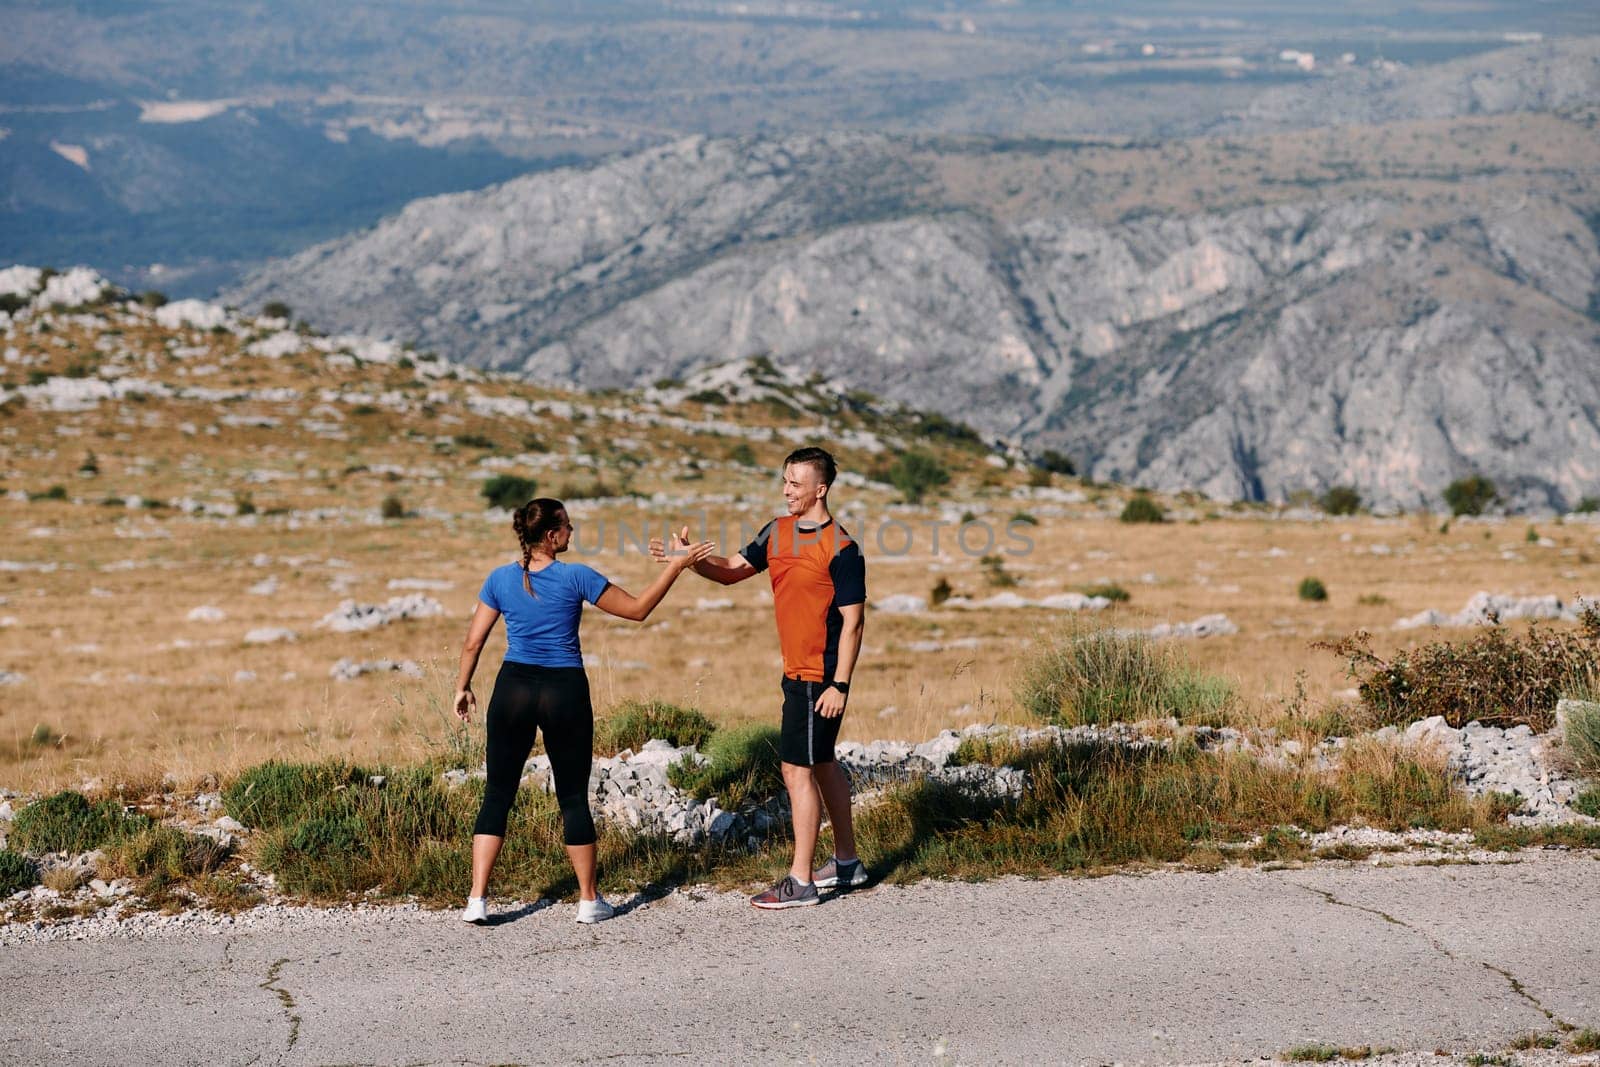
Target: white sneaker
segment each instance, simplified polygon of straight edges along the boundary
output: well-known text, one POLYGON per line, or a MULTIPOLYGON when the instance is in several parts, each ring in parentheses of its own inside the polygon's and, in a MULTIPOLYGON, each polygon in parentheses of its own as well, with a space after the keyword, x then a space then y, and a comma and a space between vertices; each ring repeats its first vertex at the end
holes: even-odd
POLYGON ((582 924, 591 924, 611 919, 615 914, 615 908, 602 897, 598 895, 593 901, 579 899, 576 917, 576 922, 582 924))
POLYGON ((469 897, 467 904, 460 917, 462 921, 479 925, 487 924, 486 902, 484 898, 475 898, 469 897))

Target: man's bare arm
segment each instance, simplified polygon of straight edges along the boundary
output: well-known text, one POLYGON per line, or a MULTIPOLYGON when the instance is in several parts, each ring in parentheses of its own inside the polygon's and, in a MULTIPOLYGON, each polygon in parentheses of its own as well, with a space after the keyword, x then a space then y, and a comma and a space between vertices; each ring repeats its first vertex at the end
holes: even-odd
POLYGON ((758 573, 742 556, 737 554, 731 557, 709 557, 693 565, 693 570, 701 576, 723 585, 731 585, 751 577, 758 573))

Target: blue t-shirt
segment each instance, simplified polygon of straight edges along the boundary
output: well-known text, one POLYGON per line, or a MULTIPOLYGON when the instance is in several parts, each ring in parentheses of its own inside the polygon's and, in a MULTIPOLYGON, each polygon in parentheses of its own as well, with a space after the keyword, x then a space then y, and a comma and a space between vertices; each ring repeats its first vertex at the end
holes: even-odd
POLYGON ((520 563, 511 563, 492 570, 480 590, 479 601, 504 615, 508 644, 506 660, 524 664, 553 667, 582 667, 582 656, 579 641, 579 622, 583 601, 595 604, 610 582, 588 565, 552 562, 542 569, 528 572, 534 594, 530 596, 523 583, 523 571, 520 563))

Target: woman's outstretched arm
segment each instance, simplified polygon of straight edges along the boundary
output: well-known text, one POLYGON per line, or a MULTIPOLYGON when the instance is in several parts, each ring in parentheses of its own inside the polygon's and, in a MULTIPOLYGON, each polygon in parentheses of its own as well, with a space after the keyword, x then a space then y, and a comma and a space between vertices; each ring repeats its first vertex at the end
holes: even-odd
POLYGON ((645 621, 682 572, 707 558, 716 547, 715 543, 707 541, 687 546, 680 555, 671 556, 663 570, 643 593, 636 597, 614 584, 608 586, 595 603, 598 608, 612 615, 633 621, 645 621))
POLYGON ((479 601, 470 623, 461 654, 454 704, 455 713, 464 722, 469 721, 476 708, 476 699, 470 687, 483 647, 501 612, 479 601))

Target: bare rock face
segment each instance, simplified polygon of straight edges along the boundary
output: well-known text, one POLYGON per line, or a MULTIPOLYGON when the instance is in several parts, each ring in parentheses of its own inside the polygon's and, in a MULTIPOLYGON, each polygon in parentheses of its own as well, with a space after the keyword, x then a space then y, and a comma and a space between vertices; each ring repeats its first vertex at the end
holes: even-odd
POLYGON ((1364 124, 1470 115, 1547 111, 1593 104, 1600 93, 1600 39, 1587 37, 1509 48, 1413 70, 1397 64, 1380 64, 1370 69, 1346 72, 1311 85, 1299 85, 1264 92, 1237 115, 1221 121, 1212 129, 1231 133, 1350 124, 1364 124))
POLYGON ((534 175, 482 192, 418 201, 371 231, 318 247, 264 271, 231 297, 245 306, 280 298, 321 325, 403 339, 477 365, 521 372, 542 383, 631 388, 752 354, 1072 455, 1086 474, 1165 489, 1196 488, 1219 498, 1273 499, 1347 483, 1378 507, 1435 503, 1447 482, 1473 471, 1489 475, 1512 505, 1565 507, 1594 492, 1600 473, 1600 342, 1595 309, 1600 306, 1600 189, 1576 175, 1568 192, 1536 191, 1495 202, 1442 198, 1420 213, 1415 202, 1379 194, 1107 221, 1068 206, 1020 219, 945 195, 934 173, 937 145, 862 134, 747 141, 690 139, 593 167, 534 175))

